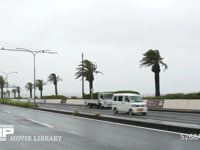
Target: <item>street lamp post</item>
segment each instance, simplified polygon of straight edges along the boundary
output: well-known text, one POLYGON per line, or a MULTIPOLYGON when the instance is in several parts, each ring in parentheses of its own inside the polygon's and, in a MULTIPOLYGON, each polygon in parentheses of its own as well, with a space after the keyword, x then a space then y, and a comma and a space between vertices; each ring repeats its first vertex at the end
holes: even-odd
POLYGON ((33 56, 33 61, 34 75, 34 84, 33 82, 34 86, 34 97, 33 95, 34 104, 36 104, 36 66, 35 68, 36 56, 37 54, 43 52, 41 51, 32 52, 34 51, 27 51, 30 52, 33 56))
POLYGON ((35 65, 36 59, 36 55, 39 53, 45 53, 54 54, 58 54, 55 52, 53 52, 49 50, 41 50, 35 51, 23 48, 9 49, 2 47, 0 50, 14 51, 23 52, 28 52, 32 54, 33 56, 33 61, 34 75, 34 95, 33 99, 35 106, 36 104, 36 98, 35 100, 36 94, 36 69, 35 65))
POLYGON ((33 61, 34 75, 34 94, 33 99, 35 106, 36 104, 36 69, 35 65, 36 59, 36 55, 39 53, 44 53, 57 54, 56 52, 52 52, 48 50, 44 50, 34 51, 27 49, 21 48, 17 48, 18 50, 28 52, 32 54, 33 56, 33 61))
POLYGON ((7 80, 6 91, 7 91, 9 86, 9 82, 8 78, 10 74, 16 73, 18 72, 10 72, 8 73, 1 71, 0 72, 6 75, 6 82, 7 80))

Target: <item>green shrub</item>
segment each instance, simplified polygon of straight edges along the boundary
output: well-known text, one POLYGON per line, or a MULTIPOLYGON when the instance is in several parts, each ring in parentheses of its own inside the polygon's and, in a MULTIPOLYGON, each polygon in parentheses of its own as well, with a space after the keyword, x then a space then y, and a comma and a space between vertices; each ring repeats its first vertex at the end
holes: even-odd
MULTIPOLYGON (((114 91, 108 92, 100 92, 103 93, 111 93, 115 94, 120 93, 128 93, 139 94, 139 92, 135 91, 127 90, 123 90, 121 91, 116 91, 112 92, 114 91)), ((93 99, 98 99, 98 96, 99 92, 95 92, 97 93, 93 93, 93 99)), ((83 98, 84 99, 90 99, 91 97, 91 95, 89 94, 85 94, 83 98)))
POLYGON ((200 93, 190 93, 186 94, 182 93, 175 93, 171 94, 168 94, 157 97, 145 97, 145 99, 200 99, 200 93))
POLYGON ((77 116, 79 113, 77 110, 74 110, 73 113, 73 115, 77 116))
POLYGON ((78 97, 74 96, 73 96, 69 99, 78 99, 78 97))
POLYGON ((95 117, 100 117, 102 115, 98 112, 94 112, 91 114, 95 117))
POLYGON ((114 94, 121 93, 129 93, 136 94, 140 94, 140 93, 136 91, 124 90, 122 91, 110 92, 112 93, 116 93, 114 94))
POLYGON ((64 100, 69 99, 65 96, 61 95, 52 95, 48 96, 43 96, 44 99, 60 99, 64 100))
POLYGON ((30 108, 39 107, 36 105, 35 107, 35 104, 30 102, 23 102, 17 101, 13 101, 9 99, 0 99, 0 104, 4 104, 16 106, 30 108))
MULTIPOLYGON (((91 99, 91 95, 89 94, 85 94, 83 98, 84 99, 91 99)), ((98 99, 98 92, 94 93, 93 94, 93 99, 98 99)))

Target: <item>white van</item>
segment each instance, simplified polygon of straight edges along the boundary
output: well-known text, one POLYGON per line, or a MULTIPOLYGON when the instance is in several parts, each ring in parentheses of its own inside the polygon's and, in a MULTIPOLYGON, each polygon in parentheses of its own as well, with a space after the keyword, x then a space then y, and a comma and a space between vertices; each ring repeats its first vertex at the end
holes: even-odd
POLYGON ((128 115, 132 115, 134 113, 140 113, 144 115, 146 115, 148 110, 147 107, 146 103, 142 100, 141 96, 137 94, 126 93, 123 93, 119 94, 114 94, 113 97, 112 109, 115 114, 117 114, 119 112, 124 112, 130 114, 128 115))

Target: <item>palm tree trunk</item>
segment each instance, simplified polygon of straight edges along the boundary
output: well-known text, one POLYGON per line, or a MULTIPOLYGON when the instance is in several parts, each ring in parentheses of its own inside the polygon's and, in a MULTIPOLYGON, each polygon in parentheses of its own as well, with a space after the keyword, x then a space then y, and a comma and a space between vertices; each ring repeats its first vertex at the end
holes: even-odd
POLYGON ((89 81, 89 86, 90 94, 91 100, 93 97, 93 81, 89 81))
POLYGON ((30 89, 30 98, 32 98, 32 89, 30 89))
POLYGON ((20 98, 20 92, 18 92, 18 98, 20 98))
POLYGON ((159 72, 155 72, 155 96, 160 96, 160 85, 159 80, 160 80, 159 76, 159 72))
POLYGON ((40 92, 40 97, 42 100, 42 89, 40 92))
POLYGON ((57 84, 55 84, 55 94, 58 95, 57 88, 57 84))
POLYGON ((1 98, 3 98, 3 87, 1 87, 1 98))

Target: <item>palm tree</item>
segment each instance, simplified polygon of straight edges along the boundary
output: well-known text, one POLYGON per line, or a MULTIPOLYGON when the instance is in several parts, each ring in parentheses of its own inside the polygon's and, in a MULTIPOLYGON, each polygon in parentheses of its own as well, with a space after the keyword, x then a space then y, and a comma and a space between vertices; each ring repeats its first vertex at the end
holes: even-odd
POLYGON ((59 75, 58 76, 54 73, 51 73, 48 78, 48 82, 53 83, 55 87, 55 95, 58 95, 57 85, 59 81, 63 81, 62 77, 61 79, 59 75))
POLYGON ((30 94, 30 98, 32 98, 32 94, 33 84, 30 82, 28 82, 25 87, 28 91, 29 89, 30 94))
POLYGON ((77 72, 75 73, 76 79, 84 77, 86 80, 87 81, 89 82, 89 87, 90 95, 92 94, 93 86, 94 77, 94 73, 101 73, 103 72, 97 71, 97 65, 90 61, 86 59, 82 61, 80 65, 78 65, 77 69, 76 67, 77 72))
POLYGON ((6 98, 6 92, 4 90, 3 94, 3 97, 6 98))
POLYGON ((18 98, 20 98, 20 92, 21 88, 18 86, 16 87, 16 91, 18 94, 18 98))
POLYGON ((160 65, 164 66, 164 70, 166 70, 168 68, 167 63, 166 65, 163 61, 164 58, 161 57, 159 51, 160 50, 153 50, 151 49, 149 50, 142 55, 144 56, 140 62, 140 66, 149 67, 151 66, 152 73, 153 71, 155 75, 155 94, 156 96, 160 96, 160 85, 159 81, 160 79, 159 75, 160 71, 160 65))
POLYGON ((42 98, 43 91, 43 87, 45 84, 43 80, 38 80, 40 79, 36 80, 36 88, 37 86, 40 92, 40 98, 42 98))
POLYGON ((4 78, 2 77, 4 76, 0 76, 0 85, 1 93, 1 97, 2 99, 4 97, 4 93, 3 89, 6 83, 4 78))
POLYGON ((14 100, 16 97, 17 90, 16 89, 12 89, 12 93, 14 94, 14 100))
POLYGON ((8 90, 7 89, 6 93, 8 97, 6 98, 10 98, 10 91, 8 90))

